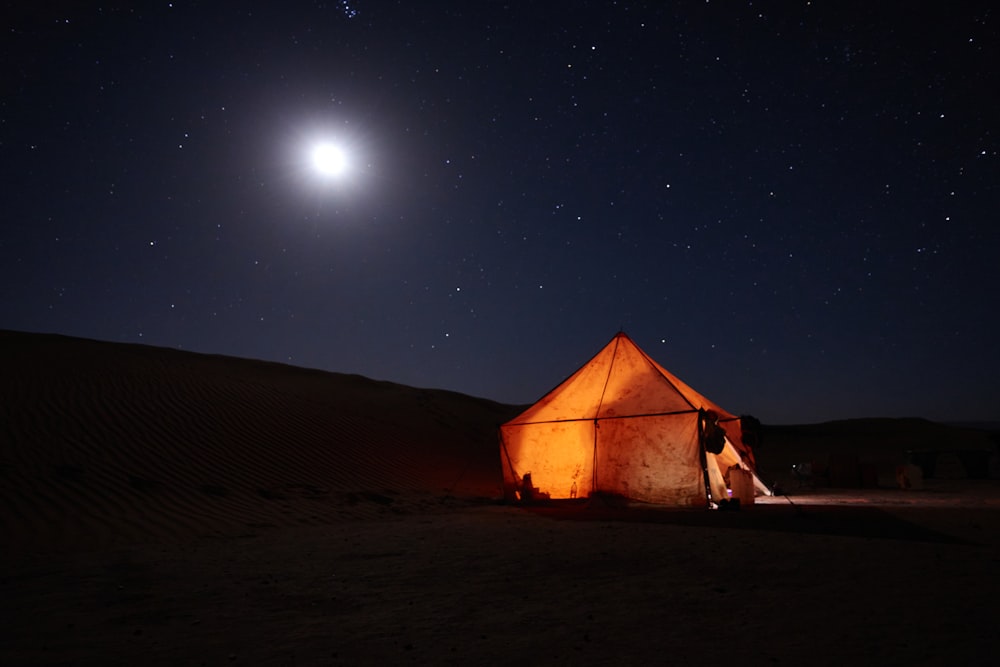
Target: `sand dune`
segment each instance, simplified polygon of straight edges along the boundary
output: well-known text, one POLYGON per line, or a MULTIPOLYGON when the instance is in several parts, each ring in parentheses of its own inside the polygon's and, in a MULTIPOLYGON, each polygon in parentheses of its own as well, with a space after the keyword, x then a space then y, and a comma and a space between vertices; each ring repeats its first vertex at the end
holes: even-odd
POLYGON ((808 486, 741 512, 682 511, 595 503, 524 508, 501 505, 497 426, 519 409, 467 396, 261 362, 36 334, 0 332, 0 593, 10 617, 0 627, 0 665, 91 664, 624 664, 730 662, 753 664, 972 664, 993 652, 1000 552, 1000 489, 996 479, 931 479, 919 493, 891 488, 891 470, 910 449, 996 450, 992 434, 914 421, 882 420, 765 429, 758 457, 763 473, 791 487, 790 462, 845 460, 890 473, 889 488, 808 486))
POLYGON ((52 336, 6 332, 0 334, 4 380, 0 388, 4 417, 0 498, 5 508, 0 536, 6 543, 27 546, 122 542, 138 539, 175 539, 263 524, 304 524, 433 506, 449 499, 497 498, 500 491, 495 429, 514 409, 450 392, 415 389, 359 377, 314 371, 275 364, 52 336))
POLYGON ((871 466, 878 475, 883 486, 893 486, 893 473, 898 464, 925 454, 951 454, 947 459, 964 465, 953 466, 951 470, 938 469, 937 476, 979 478, 1000 476, 995 456, 991 464, 990 455, 997 453, 998 434, 984 429, 937 423, 918 418, 898 419, 866 418, 807 425, 769 425, 764 428, 764 443, 759 453, 766 461, 768 468, 787 482, 794 481, 786 475, 793 463, 812 461, 828 464, 833 460, 852 460, 861 465, 871 466))

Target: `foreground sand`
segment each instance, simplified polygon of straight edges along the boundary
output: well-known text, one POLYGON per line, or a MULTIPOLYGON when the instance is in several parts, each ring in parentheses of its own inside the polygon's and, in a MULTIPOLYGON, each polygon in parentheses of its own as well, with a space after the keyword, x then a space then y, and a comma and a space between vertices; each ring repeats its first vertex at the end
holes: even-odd
POLYGON ((607 664, 737 662, 751 664, 973 664, 995 647, 998 549, 997 498, 992 489, 971 503, 932 507, 879 505, 839 513, 830 505, 773 505, 733 514, 604 509, 520 509, 496 506, 470 507, 311 526, 249 530, 239 535, 202 537, 182 542, 6 558, 2 591, 5 607, 16 612, 5 625, 2 664, 547 664, 607 664))
MULTIPOLYGON (((921 491, 802 489, 740 512, 671 511, 653 507, 586 504, 524 508, 497 504, 495 424, 516 409, 458 395, 253 362, 3 332, 5 422, 0 438, 0 596, 8 613, 0 629, 0 665, 109 664, 696 664, 971 664, 994 652, 1000 554, 1000 491, 996 480, 930 480, 921 491)), ((786 448, 761 451, 761 464, 777 468, 804 451, 786 448)))

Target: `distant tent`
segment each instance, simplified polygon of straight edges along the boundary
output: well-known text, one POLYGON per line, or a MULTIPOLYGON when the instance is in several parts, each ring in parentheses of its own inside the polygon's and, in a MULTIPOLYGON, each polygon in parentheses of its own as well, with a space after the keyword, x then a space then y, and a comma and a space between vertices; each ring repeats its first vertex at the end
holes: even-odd
POLYGON ((554 499, 581 498, 597 493, 616 495, 639 501, 679 506, 706 507, 728 498, 738 479, 741 494, 770 494, 755 474, 752 450, 740 441, 740 419, 699 394, 644 353, 625 333, 618 333, 595 357, 523 413, 499 427, 505 495, 509 500, 545 497, 554 499))

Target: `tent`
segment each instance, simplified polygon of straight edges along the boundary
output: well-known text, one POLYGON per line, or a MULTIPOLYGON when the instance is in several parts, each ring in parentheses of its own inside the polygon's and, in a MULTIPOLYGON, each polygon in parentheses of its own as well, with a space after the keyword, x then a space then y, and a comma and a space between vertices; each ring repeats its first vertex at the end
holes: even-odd
POLYGON ((515 418, 499 426, 505 496, 509 500, 585 498, 593 494, 609 494, 639 501, 677 506, 716 507, 736 491, 744 502, 757 494, 771 494, 755 475, 752 450, 740 439, 740 419, 699 394, 643 352, 625 333, 620 332, 583 367, 515 418))

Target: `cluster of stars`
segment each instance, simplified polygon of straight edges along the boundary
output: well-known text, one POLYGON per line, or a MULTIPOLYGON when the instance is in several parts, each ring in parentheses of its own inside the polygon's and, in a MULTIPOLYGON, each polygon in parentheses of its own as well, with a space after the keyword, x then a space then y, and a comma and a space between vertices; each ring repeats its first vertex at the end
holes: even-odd
MULTIPOLYGON (((997 29, 974 7, 957 8, 935 30, 923 30, 926 9, 898 17, 881 6, 836 10, 810 3, 760 12, 752 6, 618 7, 582 4, 569 19, 562 8, 485 2, 461 8, 374 1, 341 2, 239 11, 180 5, 128 11, 79 9, 12 26, 6 60, 15 77, 0 136, 12 162, 1 204, 15 222, 0 240, 4 274, 10 326, 221 352, 238 331, 253 354, 519 402, 532 401, 623 326, 636 341, 660 340, 665 363, 734 410, 757 411, 766 419, 802 418, 805 403, 822 406, 823 373, 844 360, 891 354, 894 336, 934 350, 958 331, 968 347, 990 344, 977 323, 959 316, 991 298, 986 287, 998 281, 989 252, 1000 241, 989 217, 997 210, 995 127, 1000 110, 982 91, 997 87, 990 51, 997 29), (798 377, 797 412, 775 378, 795 375, 810 359, 812 373, 798 377), (529 338, 546 353, 528 353, 529 338)), ((934 363, 959 387, 972 363, 950 350, 934 363)), ((854 365, 860 384, 891 384, 872 363, 854 365)))

